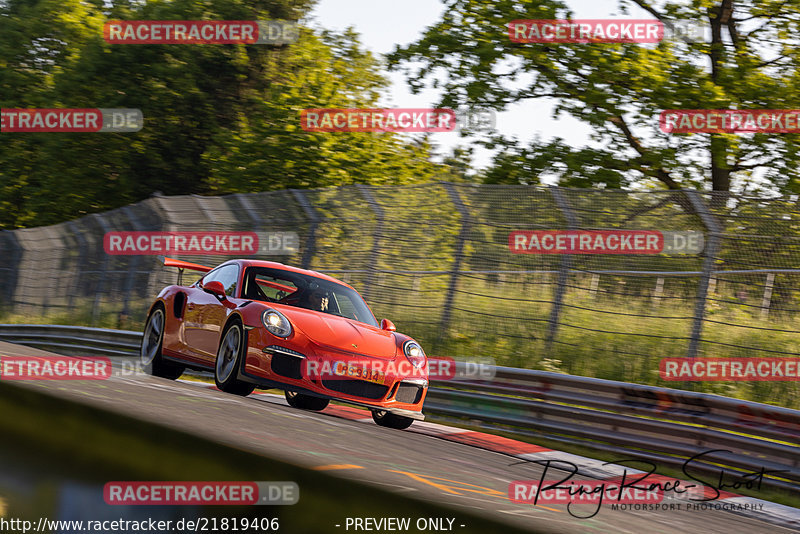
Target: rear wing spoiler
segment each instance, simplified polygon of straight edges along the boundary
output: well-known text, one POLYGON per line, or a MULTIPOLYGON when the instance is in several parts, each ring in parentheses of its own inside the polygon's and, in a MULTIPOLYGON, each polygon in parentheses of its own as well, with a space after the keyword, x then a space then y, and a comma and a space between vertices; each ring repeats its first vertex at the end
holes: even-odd
POLYGON ((203 272, 208 272, 212 270, 212 268, 180 260, 169 258, 164 258, 164 266, 169 267, 177 267, 179 272, 177 285, 182 285, 183 272, 186 269, 203 272))

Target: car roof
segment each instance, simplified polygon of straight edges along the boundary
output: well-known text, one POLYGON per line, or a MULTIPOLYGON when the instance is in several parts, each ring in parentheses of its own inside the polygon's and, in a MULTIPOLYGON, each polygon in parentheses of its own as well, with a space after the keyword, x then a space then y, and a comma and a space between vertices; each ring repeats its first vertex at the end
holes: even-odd
POLYGON ((240 259, 236 260, 231 260, 231 262, 238 262, 243 268, 252 267, 262 267, 282 270, 290 272, 302 274, 315 277, 342 285, 356 291, 354 288, 342 281, 328 275, 316 271, 304 269, 283 264, 282 263, 262 260, 255 260, 240 259))

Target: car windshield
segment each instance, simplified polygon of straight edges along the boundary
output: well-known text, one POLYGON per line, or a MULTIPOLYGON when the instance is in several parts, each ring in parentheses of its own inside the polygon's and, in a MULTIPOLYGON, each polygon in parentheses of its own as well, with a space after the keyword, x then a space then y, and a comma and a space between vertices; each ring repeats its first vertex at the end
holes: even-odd
POLYGON ((313 310, 344 317, 377 327, 377 321, 362 298, 355 290, 340 284, 308 275, 277 269, 262 267, 248 267, 245 273, 242 290, 242 298, 279 303, 313 310))

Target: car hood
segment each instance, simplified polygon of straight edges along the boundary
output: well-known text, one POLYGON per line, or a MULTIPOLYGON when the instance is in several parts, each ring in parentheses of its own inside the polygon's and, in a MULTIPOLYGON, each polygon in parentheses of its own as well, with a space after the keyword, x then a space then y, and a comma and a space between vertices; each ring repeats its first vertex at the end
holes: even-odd
POLYGON ((324 347, 376 357, 387 359, 394 359, 396 352, 396 345, 394 336, 391 332, 382 330, 342 317, 314 311, 291 307, 282 307, 281 311, 287 316, 294 326, 315 343, 324 347))

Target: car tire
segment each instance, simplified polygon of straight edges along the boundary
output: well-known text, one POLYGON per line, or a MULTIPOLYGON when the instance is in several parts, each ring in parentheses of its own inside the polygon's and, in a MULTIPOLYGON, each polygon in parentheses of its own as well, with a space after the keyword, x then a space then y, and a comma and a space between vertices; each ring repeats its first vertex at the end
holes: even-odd
POLYGON ((293 407, 301 409, 316 411, 320 411, 326 408, 330 401, 329 399, 307 395, 289 391, 285 391, 285 396, 288 404, 293 407))
POLYGON ((245 350, 244 330, 240 322, 234 320, 227 326, 223 332, 217 354, 214 367, 215 384, 218 389, 224 392, 246 397, 255 389, 255 385, 237 380, 237 370, 241 363, 242 354, 245 350))
POLYGON ((396 415, 384 410, 373 410, 372 413, 373 420, 380 426, 401 430, 409 427, 413 423, 414 419, 402 416, 396 415))
POLYGON ((148 316, 140 348, 140 359, 144 372, 150 375, 173 380, 181 376, 186 368, 164 361, 162 355, 163 339, 166 323, 165 307, 159 303, 148 316))

